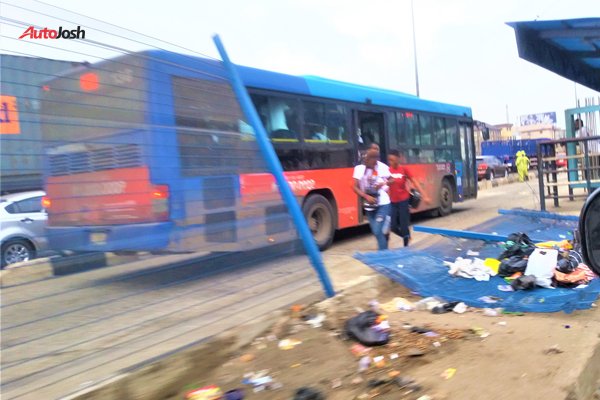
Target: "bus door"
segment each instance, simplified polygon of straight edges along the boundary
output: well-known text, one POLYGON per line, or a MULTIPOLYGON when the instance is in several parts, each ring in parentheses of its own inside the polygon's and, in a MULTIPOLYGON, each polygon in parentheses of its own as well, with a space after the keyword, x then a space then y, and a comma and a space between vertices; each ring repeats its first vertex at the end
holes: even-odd
MULTIPOLYGON (((377 143, 380 147, 380 160, 386 163, 387 146, 386 142, 384 113, 380 112, 365 111, 359 110, 354 110, 353 115, 354 131, 356 136, 357 152, 357 164, 362 163, 362 158, 366 152, 373 143, 377 143)), ((362 206, 362 201, 358 198, 359 208, 358 219, 361 224, 366 220, 362 206)))
POLYGON ((460 122, 460 145, 462 164, 461 173, 462 171, 462 192, 463 198, 475 198, 476 196, 477 184, 475 162, 475 154, 473 132, 472 124, 460 122))
MULTIPOLYGON (((354 114, 355 131, 359 154, 363 155, 372 143, 376 143, 380 146, 381 156, 381 160, 385 162, 385 157, 387 153, 387 148, 385 140, 385 130, 384 113, 367 111, 360 111, 356 110, 354 114)), ((360 158, 357 162, 361 162, 360 158)))

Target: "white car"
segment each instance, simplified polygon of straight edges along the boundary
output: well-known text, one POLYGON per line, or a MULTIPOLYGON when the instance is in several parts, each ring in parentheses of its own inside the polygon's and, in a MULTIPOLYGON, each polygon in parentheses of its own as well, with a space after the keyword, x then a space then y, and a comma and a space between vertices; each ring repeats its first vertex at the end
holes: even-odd
POLYGON ((35 258, 39 253, 47 248, 47 239, 45 235, 45 229, 47 218, 42 202, 45 191, 30 191, 19 193, 11 194, 0 197, 0 231, 1 253, 1 267, 35 258))

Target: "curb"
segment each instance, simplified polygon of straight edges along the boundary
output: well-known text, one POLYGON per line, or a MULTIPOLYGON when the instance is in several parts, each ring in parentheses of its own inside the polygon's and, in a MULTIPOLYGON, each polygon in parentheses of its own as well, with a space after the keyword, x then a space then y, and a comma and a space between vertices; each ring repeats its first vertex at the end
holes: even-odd
POLYGON ((22 263, 18 263, 10 266, 0 272, 0 286, 4 287, 20 285, 51 278, 54 277, 67 275, 115 265, 123 263, 136 261, 140 259, 140 255, 132 256, 123 256, 110 253, 87 253, 62 257, 56 256, 45 258, 41 258, 22 263))

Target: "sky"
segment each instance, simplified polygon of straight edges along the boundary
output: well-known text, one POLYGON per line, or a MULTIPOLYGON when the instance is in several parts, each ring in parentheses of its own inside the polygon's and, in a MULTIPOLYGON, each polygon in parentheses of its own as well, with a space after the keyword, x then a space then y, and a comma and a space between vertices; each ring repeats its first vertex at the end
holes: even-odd
MULTIPOLYGON (((48 0, 47 4, 35 0, 5 0, 0 7, 2 30, 1 52, 78 61, 95 61, 113 56, 124 50, 133 51, 156 47, 187 53, 218 57, 211 36, 216 33, 220 35, 232 60, 238 64, 297 75, 313 75, 415 94, 415 73, 410 0, 373 0, 369 1, 339 0, 236 0, 202 1, 170 0, 165 2, 109 0, 92 2, 76 0, 48 0), (37 41, 33 43, 15 39, 24 31, 26 24, 52 28, 81 25, 86 31, 87 45, 70 41, 37 41)), ((576 98, 600 97, 600 93, 593 91, 519 58, 513 29, 505 22, 600 17, 600 1, 591 0, 414 0, 414 11, 420 94, 422 98, 472 107, 474 119, 492 124, 517 123, 519 115, 556 111, 559 126, 564 128, 564 109, 575 107, 576 98)))

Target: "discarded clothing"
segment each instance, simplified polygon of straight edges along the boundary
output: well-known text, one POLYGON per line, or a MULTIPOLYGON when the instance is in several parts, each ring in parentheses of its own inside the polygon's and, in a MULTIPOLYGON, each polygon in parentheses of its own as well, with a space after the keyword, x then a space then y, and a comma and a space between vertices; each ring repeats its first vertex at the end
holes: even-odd
POLYGON ((590 282, 591 280, 596 278, 595 273, 585 264, 581 263, 573 272, 566 274, 557 270, 554 271, 554 279, 556 282, 557 286, 566 287, 575 287, 579 285, 584 285, 590 282))
POLYGON ((489 281, 491 276, 495 276, 496 272, 492 269, 484 264, 484 260, 479 258, 469 259, 465 259, 459 256, 454 263, 444 262, 449 268, 448 272, 450 275, 464 277, 462 278, 474 279, 478 281, 489 281))
POLYGON ((514 291, 523 290, 527 290, 534 289, 536 286, 536 277, 532 275, 525 275, 527 276, 522 276, 516 279, 511 282, 511 287, 514 291))

